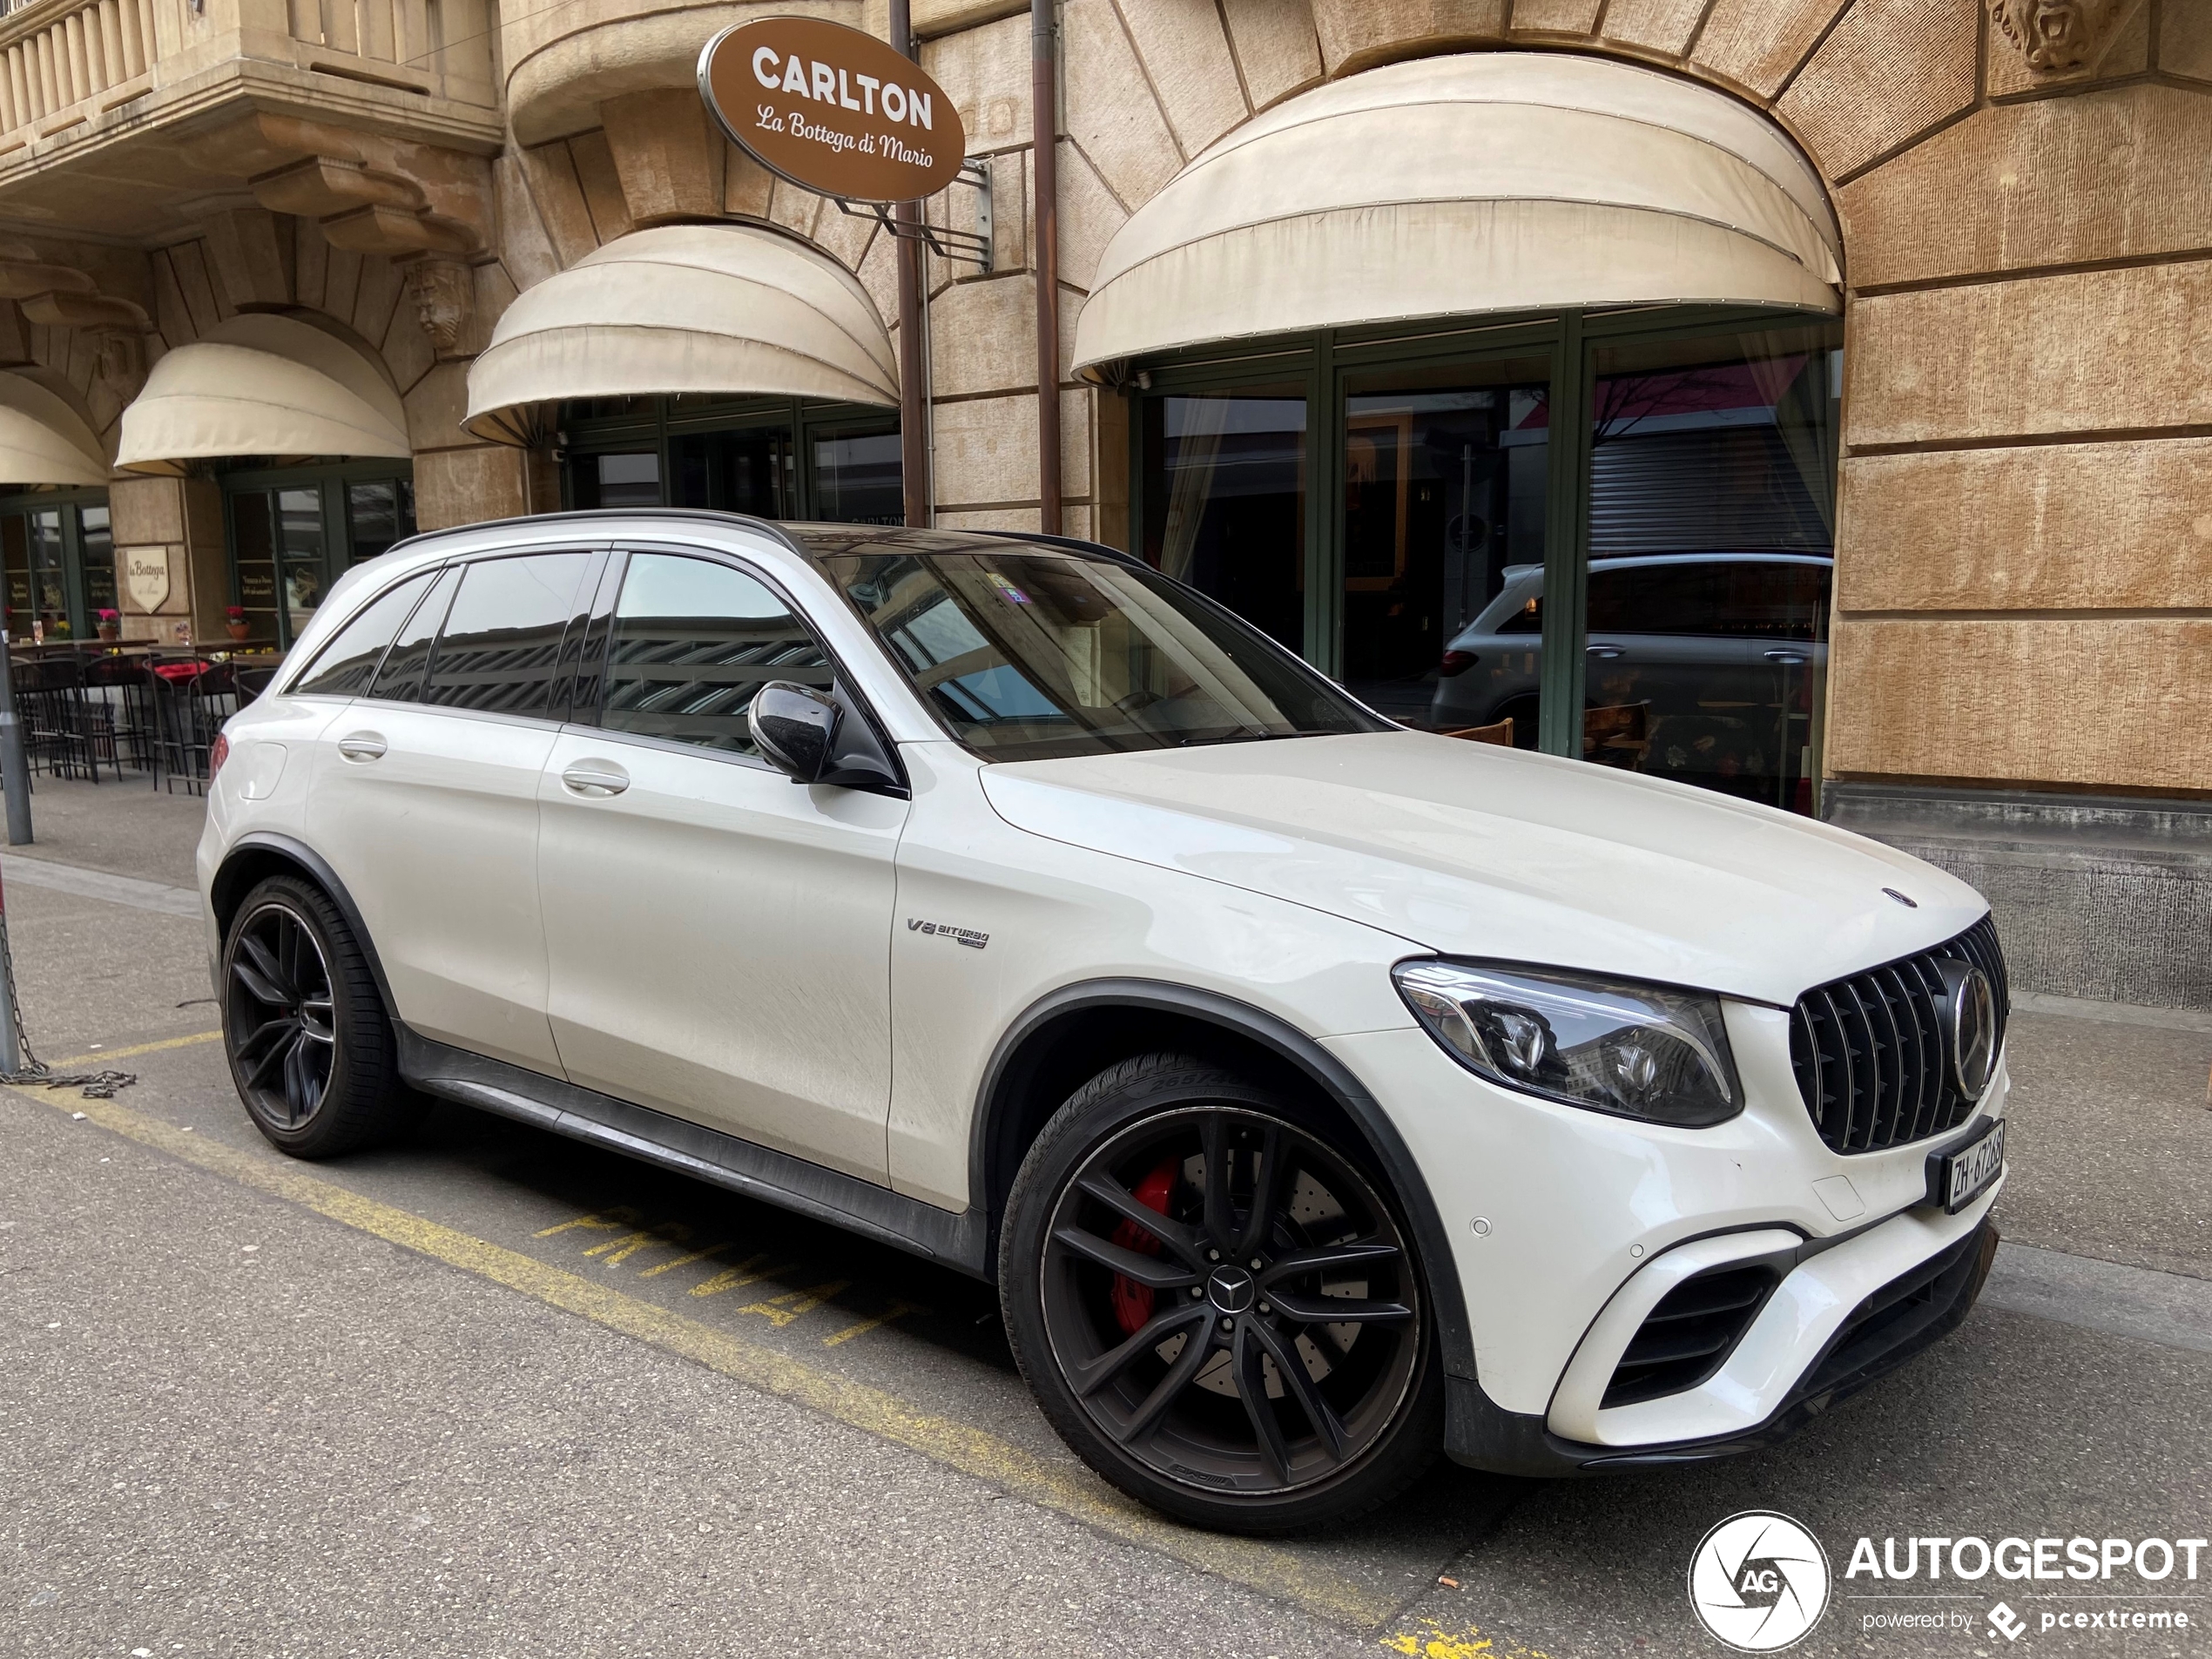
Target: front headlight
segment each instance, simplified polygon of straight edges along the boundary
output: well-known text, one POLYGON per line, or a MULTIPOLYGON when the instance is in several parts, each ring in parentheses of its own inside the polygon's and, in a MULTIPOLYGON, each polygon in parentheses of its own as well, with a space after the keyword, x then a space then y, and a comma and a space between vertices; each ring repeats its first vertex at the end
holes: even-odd
POLYGON ((1417 960, 1399 964, 1393 972, 1399 990, 1424 1028, 1448 1053, 1476 1074, 1504 1086, 1585 1109, 1672 1125, 1700 1128, 1722 1122, 1741 1110, 1741 1092, 1728 1044, 1717 996, 1572 974, 1417 960))

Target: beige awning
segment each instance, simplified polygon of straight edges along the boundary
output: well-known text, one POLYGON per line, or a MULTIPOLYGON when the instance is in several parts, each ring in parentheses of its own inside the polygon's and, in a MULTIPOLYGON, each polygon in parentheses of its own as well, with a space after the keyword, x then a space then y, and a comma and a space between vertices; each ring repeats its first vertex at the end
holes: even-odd
POLYGON ((410 456, 411 452, 401 398, 377 368, 347 343, 303 321, 274 314, 244 314, 219 322, 193 343, 172 349, 155 364, 140 395, 123 413, 117 465, 138 472, 178 472, 188 459, 243 455, 410 456))
POLYGON ((875 306, 856 278, 833 260, 791 238, 757 226, 727 224, 671 226, 636 232, 602 246, 521 295, 502 316, 488 347, 469 369, 467 428, 480 437, 517 444, 542 436, 549 408, 563 400, 682 394, 787 395, 885 405, 899 401, 895 354, 875 306))
POLYGON ((1295 98, 1237 129, 1198 157, 1125 222, 1109 244, 1078 322, 1074 358, 1079 369, 1180 347, 1320 327, 1550 308, 1681 301, 1839 311, 1840 236, 1820 179, 1786 136, 1765 117, 1718 91, 1618 61, 1557 53, 1485 52, 1421 59, 1360 73, 1295 98))
POLYGON ((0 373, 0 483, 20 485, 99 485, 107 482, 110 470, 104 446, 83 418, 61 396, 17 373, 0 373))

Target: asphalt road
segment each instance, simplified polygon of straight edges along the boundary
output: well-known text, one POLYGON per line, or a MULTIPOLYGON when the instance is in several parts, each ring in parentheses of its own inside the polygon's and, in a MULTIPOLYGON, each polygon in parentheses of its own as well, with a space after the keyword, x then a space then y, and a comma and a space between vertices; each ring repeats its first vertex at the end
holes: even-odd
POLYGON ((6 861, 6 906, 30 1033, 45 1057, 135 1072, 114 1101, 0 1088, 0 1653, 134 1655, 1426 1654, 1435 1659, 1723 1653, 1692 1620, 1684 1575, 1706 1530, 1739 1510, 1778 1510, 1812 1530, 1836 1573, 1832 1606, 1797 1652, 2212 1654, 2212 1549, 2197 1581, 1895 1583, 1844 1575, 1858 1537, 2189 1538, 2212 1535, 2212 1032, 2023 1014, 2015 1022, 2013 1170, 1998 1218, 2014 1242, 1985 1303, 1954 1338, 1778 1449, 1723 1465, 1555 1484, 1503 1481, 1445 1467, 1381 1518, 1322 1538, 1262 1545, 1177 1528, 1126 1504, 1059 1447, 1015 1376, 988 1291, 897 1254, 506 1122, 442 1108, 404 1147, 324 1166, 279 1157, 246 1124, 213 1043, 200 938, 181 908, 198 803, 112 786, 41 788, 39 846, 6 861), (2191 1616, 2187 1629, 2044 1629, 2041 1619, 2112 1608, 2191 1616), (1902 1612, 1959 1620, 1941 1633, 1868 1627, 1902 1612), (2009 1642, 1986 1622, 2000 1597, 2026 1622, 2009 1642))

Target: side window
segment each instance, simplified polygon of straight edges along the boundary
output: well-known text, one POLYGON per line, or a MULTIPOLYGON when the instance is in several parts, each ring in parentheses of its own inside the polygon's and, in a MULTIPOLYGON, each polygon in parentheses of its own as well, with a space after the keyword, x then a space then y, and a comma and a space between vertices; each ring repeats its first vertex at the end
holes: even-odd
POLYGON ((334 634, 302 678, 291 689, 294 694, 355 696, 366 693, 388 645, 429 585, 434 573, 426 570, 400 583, 368 604, 334 634))
POLYGON ((431 647, 459 581, 459 569, 448 566, 439 575, 429 594, 400 630, 376 674, 371 697, 379 700, 421 701, 423 678, 431 647))
POLYGON ((778 678, 826 689, 833 681, 828 658, 810 631, 772 591, 754 578, 719 563, 676 555, 642 553, 631 556, 615 611, 608 657, 603 728, 693 744, 727 753, 755 755, 746 718, 750 701, 761 685, 778 678))
POLYGON ((563 635, 574 612, 578 585, 591 559, 588 552, 576 551, 488 558, 465 565, 459 588, 435 644, 424 701, 445 707, 544 716, 563 635))
POLYGON ((1728 631, 1722 624, 1720 604, 1726 567, 1684 561, 1593 571, 1588 580, 1588 628, 1590 634, 1708 635, 1728 631))
POLYGON ((1734 636, 1811 642, 1823 635, 1828 604, 1829 567, 1824 564, 1792 562, 1755 563, 1743 562, 1729 565, 1726 601, 1721 615, 1720 629, 1734 636))

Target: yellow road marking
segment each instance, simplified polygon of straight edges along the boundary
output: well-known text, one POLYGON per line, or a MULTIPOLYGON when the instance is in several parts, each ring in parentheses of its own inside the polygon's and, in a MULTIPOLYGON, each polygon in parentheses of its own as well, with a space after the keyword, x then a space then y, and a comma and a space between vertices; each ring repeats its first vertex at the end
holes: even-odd
POLYGON ((765 1318, 778 1329, 786 1326, 850 1286, 851 1280, 839 1278, 802 1290, 792 1291, 743 1306, 737 1311, 740 1313, 757 1314, 765 1318))
POLYGON ((826 1347, 838 1345, 911 1313, 929 1312, 927 1308, 894 1298, 884 1313, 875 1317, 861 1320, 823 1339, 822 1345, 826 1347))
POLYGON ((179 1128, 114 1101, 66 1099, 37 1089, 13 1085, 14 1092, 204 1170, 649 1344, 897 1445, 1127 1542, 1155 1550, 1235 1583, 1291 1601, 1325 1617, 1371 1630, 1397 1610, 1397 1600, 1275 1546, 1185 1528, 1144 1510, 1091 1476, 968 1425, 919 1409, 895 1395, 621 1292, 606 1284, 504 1248, 321 1179, 276 1153, 255 1154, 179 1128))
POLYGON ((101 1050, 62 1060, 46 1062, 51 1069, 58 1072, 78 1069, 91 1065, 203 1043, 219 1039, 223 1033, 217 1029, 108 1050, 101 1050))
POLYGON ((644 1270, 640 1274, 641 1278, 654 1277, 676 1268, 691 1264, 709 1259, 735 1247, 734 1241, 725 1241, 644 1270))
POLYGON ((621 1227, 636 1225, 639 1213, 625 1205, 605 1211, 583 1215, 536 1231, 532 1237, 542 1238, 552 1237, 573 1230, 602 1231, 618 1231, 621 1227))
POLYGON ((1388 1651, 1420 1659, 1549 1659, 1546 1655, 1507 1639, 1502 1646, 1472 1625, 1458 1632, 1450 1632, 1434 1620, 1423 1619, 1419 1631, 1405 1628, 1383 1639, 1380 1645, 1388 1651))
POLYGON ((685 1224, 671 1221, 651 1228, 637 1231, 622 1238, 605 1241, 584 1251, 586 1257, 605 1257, 604 1265, 614 1265, 624 1262, 640 1251, 664 1245, 685 1244, 689 1241, 691 1230, 685 1224))
POLYGON ((751 1285, 787 1271, 797 1265, 797 1262, 786 1262, 771 1269, 759 1269, 759 1264, 768 1258, 768 1252, 760 1252, 692 1287, 688 1293, 692 1297, 704 1298, 751 1285))

